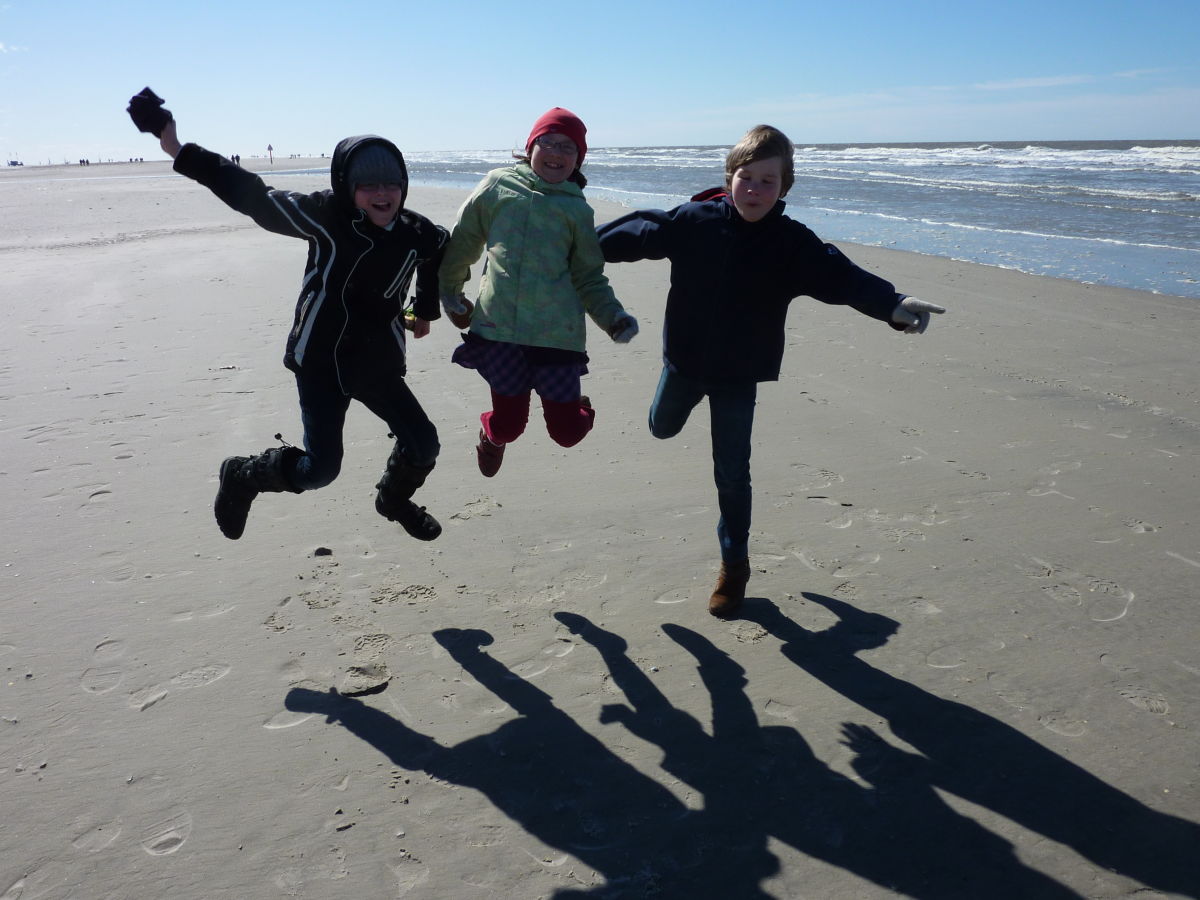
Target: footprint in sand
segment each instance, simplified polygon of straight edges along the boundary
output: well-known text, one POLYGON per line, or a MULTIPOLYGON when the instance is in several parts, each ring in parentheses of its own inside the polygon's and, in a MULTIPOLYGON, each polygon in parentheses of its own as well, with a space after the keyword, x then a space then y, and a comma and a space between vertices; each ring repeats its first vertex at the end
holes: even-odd
POLYGON ((556 603, 577 598, 587 599, 593 596, 597 589, 604 585, 608 579, 607 573, 583 570, 565 574, 558 584, 549 584, 536 593, 532 601, 536 603, 556 603))
POLYGON ((338 692, 343 696, 352 697, 378 693, 384 690, 390 682, 392 675, 385 662, 379 661, 357 663, 348 667, 338 688, 338 692))
POLYGON ((432 587, 423 585, 410 584, 399 587, 391 586, 384 586, 377 589, 371 596, 371 602, 377 604, 404 603, 411 606, 429 603, 436 601, 438 597, 437 591, 432 587))
POLYGON ((136 569, 123 553, 116 551, 105 551, 100 557, 102 576, 108 584, 120 584, 130 580, 136 575, 136 569))
POLYGON ((292 628, 294 624, 290 616, 285 609, 292 600, 290 596, 282 599, 278 604, 278 608, 267 617, 262 624, 269 630, 278 633, 286 632, 292 628))
POLYGON ((1067 710, 1055 707, 1035 697, 1028 691, 1013 684, 998 672, 988 672, 986 676, 989 684, 999 699, 1020 711, 1032 714, 1042 726, 1055 733, 1067 737, 1079 737, 1088 732, 1086 721, 1067 710))
POLYGON ((1115 582, 1088 577, 1085 583, 1090 597, 1087 603, 1087 613, 1092 620, 1098 622, 1110 622, 1119 620, 1127 614, 1135 597, 1132 591, 1125 589, 1115 582))
POLYGON ((179 674, 166 682, 143 688, 131 694, 127 702, 130 707, 139 711, 143 711, 155 705, 167 696, 173 688, 184 690, 206 686, 222 678, 231 671, 231 667, 223 663, 199 667, 179 674))
POLYGON ((81 686, 86 692, 97 694, 107 693, 115 689, 123 679, 125 670, 118 664, 125 651, 125 644, 119 640, 105 640, 94 648, 92 658, 93 666, 85 670, 80 680, 81 686))
POLYGON ((925 659, 927 665, 933 668, 944 669, 956 668, 973 659, 985 654, 998 652, 1006 647, 1005 642, 998 640, 982 641, 966 640, 968 641, 953 642, 939 646, 927 653, 925 659))
POLYGON ((77 849, 92 853, 99 852, 112 844, 120 836, 122 829, 122 822, 118 819, 113 821, 92 826, 72 839, 72 846, 77 849))
POLYGON ((917 595, 895 599, 893 602, 910 609, 914 612, 921 615, 937 615, 944 610, 923 596, 917 595))
POLYGON ((381 633, 364 635, 356 639, 353 652, 356 660, 376 660, 387 651, 393 642, 390 635, 381 633))
POLYGON ((172 616, 172 621, 177 622, 187 622, 205 620, 215 618, 229 613, 236 609, 236 605, 226 605, 212 608, 204 611, 190 610, 182 610, 172 616))
POLYGON ((552 667, 554 659, 561 659, 575 650, 576 646, 574 641, 566 638, 562 638, 544 647, 541 652, 540 656, 512 666, 511 671, 519 677, 528 680, 543 674, 552 667))
POLYGON ((1079 470, 1082 466, 1081 461, 1065 461, 1048 465, 1038 470, 1038 477, 1030 488, 1025 492, 1030 496, 1039 497, 1057 495, 1069 500, 1074 500, 1075 498, 1057 489, 1057 476, 1073 471, 1079 470))
POLYGON ((1018 564, 1018 568, 1028 577, 1052 579, 1054 583, 1043 587, 1042 591, 1044 595, 1065 606, 1083 606, 1091 620, 1098 622, 1110 622, 1119 620, 1127 614, 1135 597, 1134 593, 1115 582, 1080 573, 1065 567, 1031 556, 1027 564, 1018 564))
POLYGON ((802 711, 801 707, 784 703, 773 699, 768 699, 763 708, 765 714, 774 718, 792 721, 796 721, 800 718, 802 711))
MULTIPOLYGON (((317 692, 324 693, 328 690, 328 686, 317 682, 306 677, 302 667, 298 661, 291 660, 280 668, 280 673, 286 683, 291 687, 305 688, 317 692)), ((263 722, 263 728, 270 730, 280 730, 290 728, 303 723, 314 717, 317 713, 295 711, 282 709, 271 716, 263 722)))
POLYGON ((489 517, 496 510, 503 507, 500 503, 491 498, 485 497, 474 499, 465 503, 463 508, 449 516, 454 520, 468 520, 474 517, 489 517))
POLYGON ((1168 699, 1162 694, 1135 683, 1140 672, 1136 666, 1120 662, 1107 653, 1100 656, 1100 663, 1121 678, 1125 683, 1116 687, 1117 694, 1142 710, 1157 715, 1166 715, 1170 709, 1168 699))
POLYGON ((113 495, 111 488, 108 484, 85 487, 87 494, 86 501, 79 508, 80 515, 84 517, 91 517, 106 514, 107 506, 113 495))
POLYGON ((672 605, 687 602, 693 599, 693 590, 689 588, 674 588, 656 596, 654 603, 665 605, 672 605))
POLYGON ((872 552, 861 552, 844 559, 834 560, 829 571, 830 575, 841 578, 850 578, 860 576, 867 573, 881 558, 880 554, 872 552))
POLYGON ((844 478, 840 475, 824 468, 803 463, 797 462, 791 464, 792 472, 792 481, 789 486, 792 490, 818 490, 827 488, 835 484, 843 482, 844 478))
POLYGON ((147 827, 142 834, 141 846, 151 856, 162 856, 172 854, 179 850, 189 837, 192 829, 192 818, 187 811, 178 811, 147 827))

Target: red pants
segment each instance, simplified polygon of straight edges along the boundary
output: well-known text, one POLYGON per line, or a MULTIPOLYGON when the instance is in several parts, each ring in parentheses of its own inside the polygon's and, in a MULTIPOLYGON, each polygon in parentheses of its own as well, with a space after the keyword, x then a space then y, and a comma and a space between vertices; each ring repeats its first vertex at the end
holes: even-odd
MULTIPOLYGON (((495 444, 505 444, 515 440, 524 432, 529 418, 530 392, 516 396, 506 396, 491 391, 493 410, 481 414, 481 421, 485 434, 495 444)), ((548 434, 558 444, 564 447, 570 447, 580 442, 593 427, 595 412, 588 406, 584 406, 577 400, 573 402, 555 402, 542 398, 542 406, 548 434)))

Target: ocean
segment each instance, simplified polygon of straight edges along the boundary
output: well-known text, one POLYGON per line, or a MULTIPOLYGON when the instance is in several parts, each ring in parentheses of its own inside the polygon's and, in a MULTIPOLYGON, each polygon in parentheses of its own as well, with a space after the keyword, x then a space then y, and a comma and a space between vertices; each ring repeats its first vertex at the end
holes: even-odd
MULTIPOLYGON (((1112 285, 1200 299, 1200 140, 797 145, 796 182, 786 200, 789 213, 825 239, 889 247, 1092 283, 1112 285)), ((589 148, 584 170, 589 180, 587 195, 632 207, 674 207, 702 189, 723 183, 723 160, 729 146, 589 148)), ((470 189, 490 169, 511 162, 511 151, 406 152, 412 183, 470 189)))

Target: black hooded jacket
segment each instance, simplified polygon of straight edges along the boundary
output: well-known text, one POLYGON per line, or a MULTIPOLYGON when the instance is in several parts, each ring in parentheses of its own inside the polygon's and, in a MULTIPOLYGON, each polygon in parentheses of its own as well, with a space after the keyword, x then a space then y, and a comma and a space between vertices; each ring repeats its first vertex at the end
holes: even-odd
POLYGON ((352 188, 345 179, 346 164, 353 152, 368 144, 379 144, 394 153, 404 174, 402 206, 407 196, 407 172, 401 152, 387 139, 367 135, 345 138, 335 148, 330 167, 332 188, 308 194, 270 188, 259 176, 193 143, 185 144, 175 159, 174 170, 209 188, 218 198, 271 232, 308 240, 308 257, 283 363, 293 371, 328 368, 346 395, 380 368, 405 372, 405 338, 402 309, 415 276, 414 313, 430 321, 440 317, 437 273, 449 233, 419 214, 402 208, 390 229, 376 227, 353 203, 352 188))
POLYGON ((671 210, 638 210, 597 228, 605 262, 629 262, 644 259, 669 259, 672 263, 664 327, 664 359, 672 369, 691 378, 715 381, 773 381, 779 377, 785 342, 785 323, 790 301, 804 294, 828 304, 844 304, 886 323, 902 297, 890 283, 856 266, 833 245, 822 242, 807 226, 786 216, 782 199, 760 222, 745 222, 723 190, 714 188, 671 210))

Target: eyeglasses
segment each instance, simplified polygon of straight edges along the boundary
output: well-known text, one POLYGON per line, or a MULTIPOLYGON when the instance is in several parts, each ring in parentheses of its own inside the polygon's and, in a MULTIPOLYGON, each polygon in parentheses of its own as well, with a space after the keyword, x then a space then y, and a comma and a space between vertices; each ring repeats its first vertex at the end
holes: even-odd
POLYGON ((534 143, 543 150, 568 155, 577 154, 578 150, 574 142, 567 140, 554 140, 547 136, 540 136, 534 140, 534 143))
POLYGON ((354 186, 356 191, 364 191, 368 193, 375 193, 381 190, 390 191, 402 190, 402 184, 395 182, 389 182, 387 183, 360 183, 354 186))

